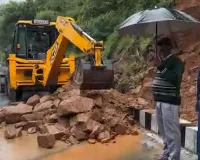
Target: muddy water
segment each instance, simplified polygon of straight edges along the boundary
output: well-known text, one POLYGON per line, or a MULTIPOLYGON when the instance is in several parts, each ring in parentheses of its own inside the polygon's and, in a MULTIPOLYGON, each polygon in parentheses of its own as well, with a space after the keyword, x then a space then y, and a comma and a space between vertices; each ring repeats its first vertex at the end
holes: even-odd
POLYGON ((56 153, 62 151, 68 147, 63 143, 58 141, 57 141, 55 146, 54 148, 50 150, 41 148, 38 147, 37 143, 36 134, 34 135, 29 135, 25 132, 24 132, 22 137, 17 138, 13 140, 5 140, 2 128, 0 131, 0 160, 40 160, 42 156, 43 157, 47 156, 47 155, 56 153))
POLYGON ((159 150, 154 148, 153 151, 148 149, 145 149, 141 144, 141 142, 143 138, 142 136, 121 136, 123 137, 119 137, 116 139, 116 143, 112 143, 107 145, 103 144, 94 144, 96 145, 89 144, 81 145, 76 147, 70 148, 70 149, 60 153, 47 157, 41 160, 60 160, 64 159, 71 160, 153 160, 155 157, 155 153, 159 150))
POLYGON ((39 148, 37 144, 36 135, 29 135, 24 132, 22 137, 11 140, 5 140, 3 135, 3 131, 1 128, 0 133, 0 160, 65 160, 63 159, 72 160, 153 160, 153 154, 158 150, 144 150, 144 147, 140 143, 143 138, 142 136, 125 136, 116 138, 116 143, 111 143, 106 145, 98 143, 94 145, 86 143, 75 146, 70 148, 65 144, 57 140, 55 147, 52 149, 47 149, 39 148), (145 158, 148 157, 148 159, 145 158))

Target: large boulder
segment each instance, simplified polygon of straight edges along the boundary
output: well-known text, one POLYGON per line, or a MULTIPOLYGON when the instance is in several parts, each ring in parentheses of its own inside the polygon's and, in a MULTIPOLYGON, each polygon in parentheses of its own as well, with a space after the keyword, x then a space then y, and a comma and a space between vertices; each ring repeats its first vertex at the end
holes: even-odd
POLYGON ((26 104, 33 106, 35 106, 38 102, 39 104, 40 98, 40 96, 39 95, 35 95, 31 97, 27 100, 26 104))
POLYGON ((32 112, 33 107, 29 105, 20 103, 21 104, 16 105, 18 106, 13 106, 5 107, 3 108, 5 115, 5 120, 7 124, 11 124, 20 122, 21 120, 22 115, 33 113, 32 112))
POLYGON ((60 116, 67 115, 72 115, 74 114, 81 113, 89 111, 93 108, 94 104, 94 103, 93 99, 88 98, 84 97, 80 97, 78 96, 76 97, 71 97, 66 100, 62 101, 58 107, 58 113, 60 116))
POLYGON ((98 136, 98 141, 103 142, 101 143, 106 143, 110 141, 111 140, 111 136, 109 132, 107 131, 103 131, 105 132, 101 132, 98 136))
POLYGON ((70 127, 72 127, 78 123, 83 123, 81 122, 85 123, 89 120, 91 116, 90 113, 80 113, 82 114, 78 114, 74 116, 70 117, 70 127))
POLYGON ((41 112, 46 111, 52 108, 53 104, 53 101, 49 100, 51 101, 48 101, 41 103, 40 104, 35 106, 34 108, 34 112, 41 112))
POLYGON ((69 97, 80 96, 80 90, 78 89, 74 89, 69 91, 59 93, 58 96, 60 99, 65 100, 69 98, 69 97))
POLYGON ((69 135, 69 131, 64 127, 58 124, 54 125, 55 124, 45 124, 45 127, 48 133, 54 135, 56 139, 56 140, 60 140, 62 137, 67 135, 68 136, 69 135))
POLYGON ((125 123, 121 122, 118 122, 115 127, 115 131, 116 133, 121 135, 125 134, 128 129, 128 127, 125 123))
POLYGON ((57 113, 55 113, 51 115, 46 115, 44 119, 44 122, 47 123, 56 123, 58 121, 58 117, 57 113))
POLYGON ((24 127, 22 127, 26 130, 30 129, 28 128, 36 127, 39 131, 39 126, 43 124, 42 120, 37 120, 39 121, 28 121, 24 127))
POLYGON ((11 128, 7 128, 4 133, 4 137, 7 139, 12 139, 22 136, 22 127, 21 127, 17 129, 13 128, 15 127, 9 127, 11 128))
POLYGON ((23 115, 21 118, 22 121, 33 121, 42 120, 44 117, 44 112, 35 112, 35 113, 23 115))
POLYGON ((40 100, 40 103, 43 103, 47 101, 53 100, 53 97, 49 95, 47 95, 43 96, 40 100))
POLYGON ((51 148, 55 145, 56 141, 55 136, 50 134, 41 134, 37 136, 37 142, 39 147, 45 148, 49 149, 47 148, 51 148))

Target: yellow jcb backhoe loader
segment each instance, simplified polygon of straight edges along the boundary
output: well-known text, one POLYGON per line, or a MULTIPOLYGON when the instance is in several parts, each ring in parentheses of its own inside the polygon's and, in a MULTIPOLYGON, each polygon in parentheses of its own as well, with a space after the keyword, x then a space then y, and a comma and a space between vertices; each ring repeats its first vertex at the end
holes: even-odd
POLYGON ((58 86, 66 84, 74 85, 82 90, 92 90, 109 89, 113 87, 114 73, 112 62, 107 60, 102 59, 103 41, 97 41, 92 38, 79 27, 72 18, 58 16, 56 22, 50 22, 46 20, 18 21, 16 25, 13 39, 12 50, 8 57, 8 72, 7 76, 8 90, 8 94, 11 101, 18 101, 21 97, 23 92, 28 91, 36 91, 45 90, 54 91, 58 86), (67 58, 65 55, 70 42, 87 55, 87 60, 76 58, 72 55, 67 58))

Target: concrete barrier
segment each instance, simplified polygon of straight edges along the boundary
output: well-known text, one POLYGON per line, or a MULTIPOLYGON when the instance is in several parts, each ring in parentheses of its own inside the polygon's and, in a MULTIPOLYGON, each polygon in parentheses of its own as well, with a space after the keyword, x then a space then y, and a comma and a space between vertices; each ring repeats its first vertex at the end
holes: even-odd
MULTIPOLYGON (((181 144, 183 148, 195 154, 197 154, 197 133, 198 127, 190 122, 186 120, 182 119, 180 119, 181 138, 181 144)), ((135 120, 136 121, 144 128, 154 133, 159 134, 155 110, 143 109, 145 110, 135 109, 133 110, 134 114, 135 120)))

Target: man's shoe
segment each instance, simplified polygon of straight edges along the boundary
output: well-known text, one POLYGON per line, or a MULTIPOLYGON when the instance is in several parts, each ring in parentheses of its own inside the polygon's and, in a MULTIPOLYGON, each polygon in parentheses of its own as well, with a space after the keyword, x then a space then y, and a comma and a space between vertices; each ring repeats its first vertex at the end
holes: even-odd
POLYGON ((155 160, 168 160, 168 157, 164 157, 163 155, 159 155, 157 159, 155 160))

